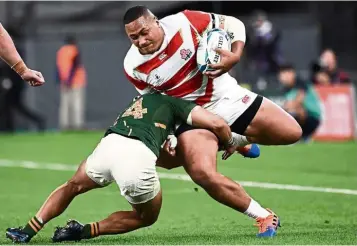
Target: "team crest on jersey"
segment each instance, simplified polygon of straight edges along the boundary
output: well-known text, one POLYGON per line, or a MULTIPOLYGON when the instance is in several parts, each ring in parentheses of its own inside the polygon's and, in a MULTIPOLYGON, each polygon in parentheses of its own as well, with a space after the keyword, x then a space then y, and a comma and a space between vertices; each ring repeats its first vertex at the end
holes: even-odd
POLYGON ((180 52, 181 58, 185 60, 189 59, 192 55, 192 51, 189 49, 181 49, 180 52))
POLYGON ((242 100, 242 102, 246 104, 247 103, 249 102, 250 98, 248 95, 245 95, 242 100))

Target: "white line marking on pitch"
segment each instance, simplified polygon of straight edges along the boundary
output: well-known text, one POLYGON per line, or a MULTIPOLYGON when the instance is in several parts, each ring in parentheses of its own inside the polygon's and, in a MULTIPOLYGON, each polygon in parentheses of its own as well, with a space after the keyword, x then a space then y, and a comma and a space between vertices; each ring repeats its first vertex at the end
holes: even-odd
MULTIPOLYGON (((249 181, 234 181, 239 183, 245 187, 252 187, 270 189, 290 190, 301 191, 323 192, 328 193, 335 193, 351 195, 357 195, 357 190, 345 189, 330 188, 318 187, 307 186, 293 185, 283 184, 269 183, 249 181)), ((12 160, 0 159, 0 167, 16 167, 32 169, 58 170, 63 171, 73 171, 77 170, 77 166, 57 163, 41 163, 29 161, 16 161, 12 160)), ((190 177, 186 174, 164 173, 159 172, 159 178, 178 180, 188 181, 192 181, 190 177)))

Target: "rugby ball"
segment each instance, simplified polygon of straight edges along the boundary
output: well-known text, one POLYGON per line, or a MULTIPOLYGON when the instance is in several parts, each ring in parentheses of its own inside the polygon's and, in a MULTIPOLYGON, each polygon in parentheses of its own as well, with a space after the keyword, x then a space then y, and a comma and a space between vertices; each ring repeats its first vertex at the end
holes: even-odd
POLYGON ((197 57, 196 57, 199 70, 203 73, 207 71, 213 71, 214 69, 208 67, 209 64, 216 64, 220 62, 221 58, 219 54, 214 49, 218 48, 231 51, 231 40, 227 32, 221 29, 216 28, 209 31, 204 34, 200 40, 197 52, 197 57))

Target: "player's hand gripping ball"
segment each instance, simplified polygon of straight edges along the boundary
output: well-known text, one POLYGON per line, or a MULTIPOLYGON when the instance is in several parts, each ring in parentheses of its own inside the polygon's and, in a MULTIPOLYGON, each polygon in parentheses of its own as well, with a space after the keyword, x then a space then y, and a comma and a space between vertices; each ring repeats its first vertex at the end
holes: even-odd
POLYGON ((197 52, 197 62, 199 70, 203 73, 210 71, 214 71, 215 69, 209 67, 208 64, 216 64, 221 62, 221 55, 214 49, 219 49, 231 51, 231 40, 227 32, 221 29, 216 28, 209 31, 203 35, 200 41, 197 52))

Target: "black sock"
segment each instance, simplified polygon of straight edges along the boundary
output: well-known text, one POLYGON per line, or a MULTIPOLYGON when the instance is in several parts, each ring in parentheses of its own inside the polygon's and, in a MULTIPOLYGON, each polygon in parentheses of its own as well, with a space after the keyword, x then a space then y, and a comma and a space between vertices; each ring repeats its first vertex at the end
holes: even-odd
POLYGON ((81 234, 81 238, 86 239, 87 239, 99 236, 99 224, 98 222, 94 222, 94 223, 84 225, 84 226, 83 230, 81 234))
POLYGON ((45 223, 41 223, 35 216, 29 221, 23 229, 23 231, 29 235, 30 235, 31 239, 34 236, 43 228, 44 224, 45 223))

